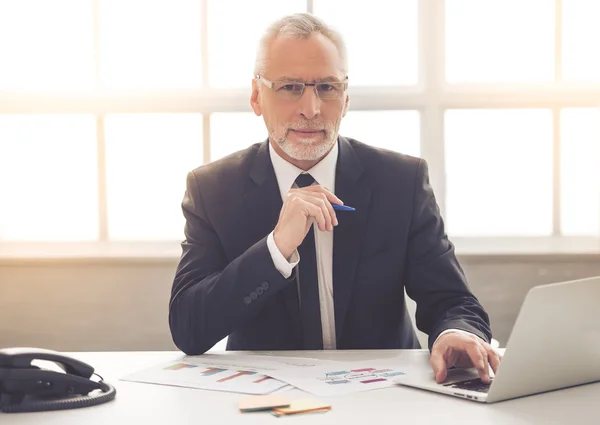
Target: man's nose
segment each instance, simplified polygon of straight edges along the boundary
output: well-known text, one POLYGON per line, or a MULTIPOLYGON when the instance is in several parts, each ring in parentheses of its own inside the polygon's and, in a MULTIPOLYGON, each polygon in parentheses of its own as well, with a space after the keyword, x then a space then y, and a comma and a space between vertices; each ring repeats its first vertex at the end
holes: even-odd
POLYGON ((306 86, 304 92, 298 101, 299 103, 299 112, 307 119, 311 119, 320 114, 321 101, 317 94, 315 86, 306 86))

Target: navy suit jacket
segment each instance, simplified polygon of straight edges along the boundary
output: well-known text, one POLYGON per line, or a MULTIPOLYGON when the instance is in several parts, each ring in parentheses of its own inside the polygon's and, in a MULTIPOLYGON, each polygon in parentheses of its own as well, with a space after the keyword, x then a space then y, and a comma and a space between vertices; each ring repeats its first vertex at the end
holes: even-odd
MULTIPOLYGON (((334 228, 333 277, 336 341, 338 349, 393 349, 420 348, 404 299, 404 290, 417 303, 416 326, 429 336, 429 349, 441 331, 452 328, 469 331, 489 342, 491 335, 488 316, 469 288, 451 243, 446 236, 443 223, 428 177, 427 165, 424 160, 369 146, 352 139, 339 137, 339 154, 336 172, 336 195, 357 211, 338 215, 339 225, 334 228)), ((297 350, 303 348, 298 296, 294 274, 286 280, 275 267, 265 240, 278 221, 282 201, 266 141, 190 172, 182 207, 186 222, 182 253, 173 284, 169 307, 169 324, 173 339, 178 348, 190 355, 203 353, 228 335, 227 350, 297 350)))

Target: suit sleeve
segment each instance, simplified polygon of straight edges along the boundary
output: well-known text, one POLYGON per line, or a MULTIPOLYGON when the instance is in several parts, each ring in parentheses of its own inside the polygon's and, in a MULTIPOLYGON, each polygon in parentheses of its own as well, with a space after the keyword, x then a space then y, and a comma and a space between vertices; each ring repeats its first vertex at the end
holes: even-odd
POLYGON ((417 169, 414 198, 414 206, 407 251, 407 270, 406 289, 408 296, 415 300, 417 306, 416 315, 416 326, 428 335, 428 345, 430 350, 440 333, 448 329, 460 329, 474 334, 488 342, 492 341, 488 314, 470 290, 464 273, 456 258, 453 244, 449 241, 444 229, 444 224, 429 181, 427 163, 422 159, 417 169))
POLYGON ((266 301, 295 279, 295 274, 286 279, 275 267, 267 245, 267 236, 257 242, 232 261, 228 262, 218 235, 206 215, 198 182, 194 173, 188 173, 187 187, 182 204, 182 208, 185 219, 185 239, 182 244, 182 255, 176 271, 171 293, 169 307, 169 324, 172 337, 176 346, 188 355, 202 354, 259 312, 266 301))

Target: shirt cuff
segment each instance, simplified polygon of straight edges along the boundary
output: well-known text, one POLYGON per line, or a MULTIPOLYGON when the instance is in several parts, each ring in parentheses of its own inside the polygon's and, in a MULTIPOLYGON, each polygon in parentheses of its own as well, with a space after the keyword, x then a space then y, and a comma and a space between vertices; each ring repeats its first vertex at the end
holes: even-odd
POLYGON ((434 342, 434 345, 441 336, 447 333, 455 332, 456 333, 463 333, 461 334, 476 336, 481 339, 478 335, 476 335, 473 333, 459 329, 446 329, 438 335, 438 336, 434 342))
POLYGON ((278 248, 274 240, 273 231, 267 236, 267 246, 273 261, 275 268, 281 273, 284 278, 288 279, 291 275, 294 267, 298 264, 299 260, 299 254, 297 250, 294 251, 290 257, 289 261, 286 259, 278 248))

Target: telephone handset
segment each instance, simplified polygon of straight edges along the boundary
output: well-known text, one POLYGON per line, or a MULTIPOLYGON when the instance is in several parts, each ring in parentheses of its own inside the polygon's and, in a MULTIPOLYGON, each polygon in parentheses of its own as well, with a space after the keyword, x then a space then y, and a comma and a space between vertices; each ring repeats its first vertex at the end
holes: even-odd
POLYGON ((115 387, 103 381, 100 376, 94 373, 94 368, 83 362, 55 351, 38 348, 22 347, 0 349, 0 411, 8 413, 58 410, 85 407, 104 403, 114 399, 116 394, 115 387), (64 373, 35 366, 32 362, 37 360, 50 361, 57 365, 64 373), (96 381, 90 379, 95 374, 101 379, 96 381), (98 389, 99 393, 89 394, 98 389))

